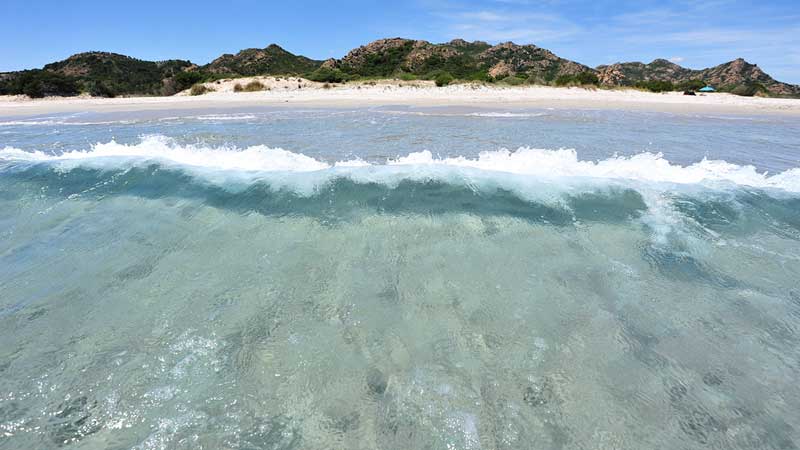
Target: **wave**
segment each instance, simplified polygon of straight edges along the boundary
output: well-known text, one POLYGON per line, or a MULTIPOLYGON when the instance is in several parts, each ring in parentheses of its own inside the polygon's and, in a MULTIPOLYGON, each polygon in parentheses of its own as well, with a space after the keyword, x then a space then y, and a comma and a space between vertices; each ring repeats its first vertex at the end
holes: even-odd
POLYGON ((391 110, 375 110, 378 112, 396 115, 422 116, 445 117, 469 117, 492 118, 532 118, 549 116, 549 113, 541 112, 500 112, 496 111, 478 112, 449 112, 437 111, 433 112, 429 111, 413 111, 391 110))
POLYGON ((774 175, 758 171, 755 167, 708 159, 687 166, 675 165, 658 153, 642 153, 631 156, 616 156, 600 161, 580 160, 574 149, 539 149, 524 147, 513 151, 505 149, 481 152, 477 157, 436 157, 429 151, 416 152, 379 162, 356 159, 328 162, 298 153, 262 145, 241 148, 224 146, 182 145, 167 137, 154 135, 143 137, 137 144, 123 144, 113 141, 95 144, 86 150, 65 152, 57 155, 8 147, 0 150, 0 162, 19 164, 47 164, 64 171, 80 167, 99 169, 122 169, 156 164, 169 168, 185 170, 197 176, 215 178, 259 179, 270 174, 314 173, 318 178, 347 177, 354 181, 391 184, 406 179, 489 183, 493 186, 513 188, 521 183, 534 181, 568 185, 580 182, 633 182, 653 184, 696 185, 715 187, 738 186, 778 190, 795 193, 800 192, 800 168, 794 168, 774 175))
POLYGON ((164 136, 148 136, 136 144, 102 143, 85 150, 56 155, 7 147, 0 151, 0 200, 22 205, 33 196, 52 197, 57 203, 74 199, 97 200, 118 196, 152 198, 181 198, 244 214, 253 212, 273 216, 311 216, 328 224, 359 217, 366 212, 425 215, 464 213, 482 217, 507 216, 535 223, 560 226, 592 222, 616 223, 636 221, 649 229, 653 246, 688 249, 703 246, 706 238, 717 240, 731 233, 752 233, 768 230, 791 239, 800 239, 800 168, 773 175, 723 161, 704 160, 688 166, 674 165, 658 154, 644 153, 628 157, 618 156, 599 161, 581 161, 574 150, 519 149, 484 152, 474 158, 460 157, 440 158, 425 150, 380 162, 352 159, 328 162, 282 149, 258 145, 246 148, 181 145, 164 136))
POLYGON ((46 118, 42 119, 16 120, 6 121, 0 121, 0 127, 13 127, 36 126, 81 126, 104 125, 124 125, 137 123, 136 120, 95 121, 80 121, 70 120, 70 116, 66 118, 50 119, 46 118))

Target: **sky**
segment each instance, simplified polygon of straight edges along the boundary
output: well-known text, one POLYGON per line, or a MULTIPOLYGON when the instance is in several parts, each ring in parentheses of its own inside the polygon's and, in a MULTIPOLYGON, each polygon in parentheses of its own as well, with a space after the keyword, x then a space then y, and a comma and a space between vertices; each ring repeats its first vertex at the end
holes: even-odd
POLYGON ((36 68, 78 52, 96 50, 117 52, 145 60, 188 59, 201 65, 224 53, 276 43, 294 53, 318 59, 344 56, 350 49, 382 37, 405 37, 443 43, 454 38, 500 42, 531 43, 551 50, 560 56, 592 66, 623 61, 649 61, 661 57, 691 68, 709 67, 742 57, 781 81, 800 84, 800 5, 797 0, 734 1, 730 0, 689 1, 679 0, 648 1, 574 0, 493 0, 297 1, 285 0, 271 1, 237 0, 221 1, 140 0, 127 2, 103 0, 1 0, 0 11, 0 71, 36 68))

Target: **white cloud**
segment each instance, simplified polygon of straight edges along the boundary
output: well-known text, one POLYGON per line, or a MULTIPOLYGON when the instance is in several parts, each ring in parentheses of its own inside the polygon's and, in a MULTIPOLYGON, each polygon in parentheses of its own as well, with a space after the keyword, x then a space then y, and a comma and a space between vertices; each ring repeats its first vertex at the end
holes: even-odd
POLYGON ((534 12, 509 11, 498 9, 496 10, 466 11, 450 11, 438 14, 446 23, 445 33, 451 38, 457 37, 469 40, 503 41, 512 40, 522 43, 552 43, 579 34, 581 30, 576 24, 558 15, 534 12))

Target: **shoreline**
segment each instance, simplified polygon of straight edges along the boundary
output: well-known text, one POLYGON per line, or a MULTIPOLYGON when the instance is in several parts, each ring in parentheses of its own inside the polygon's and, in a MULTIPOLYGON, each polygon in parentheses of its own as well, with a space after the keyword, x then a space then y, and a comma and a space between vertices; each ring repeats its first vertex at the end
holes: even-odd
POLYGON ((435 107, 474 107, 504 109, 543 108, 650 111, 681 114, 711 113, 741 115, 766 115, 800 116, 800 99, 784 99, 753 97, 742 97, 721 93, 693 96, 685 96, 678 92, 652 93, 629 89, 615 90, 533 86, 513 87, 462 84, 440 87, 424 82, 359 82, 325 88, 323 84, 300 79, 279 81, 272 77, 254 77, 269 86, 270 90, 255 92, 233 92, 232 84, 245 83, 254 78, 229 80, 209 85, 218 88, 217 92, 194 96, 182 93, 169 97, 130 97, 108 98, 86 97, 54 97, 42 99, 32 99, 16 96, 0 96, 0 116, 19 116, 55 113, 84 112, 131 112, 153 110, 208 109, 267 106, 271 107, 294 106, 317 107, 363 107, 386 106, 435 107))

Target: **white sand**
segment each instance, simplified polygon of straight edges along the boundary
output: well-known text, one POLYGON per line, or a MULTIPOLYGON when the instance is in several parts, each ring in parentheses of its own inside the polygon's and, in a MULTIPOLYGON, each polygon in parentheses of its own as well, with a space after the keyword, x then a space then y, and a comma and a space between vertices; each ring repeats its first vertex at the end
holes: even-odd
POLYGON ((20 96, 0 96, 0 116, 86 111, 133 111, 163 109, 195 109, 258 106, 290 106, 294 105, 340 107, 392 105, 427 106, 467 106, 501 108, 531 108, 544 107, 563 108, 640 110, 685 113, 766 114, 800 115, 800 100, 734 96, 727 94, 716 94, 685 96, 680 93, 657 94, 628 89, 605 89, 559 88, 532 86, 516 87, 499 87, 494 85, 462 84, 439 88, 426 81, 392 81, 351 83, 329 86, 298 78, 256 77, 208 83, 216 92, 193 97, 184 92, 172 97, 133 97, 108 99, 87 97, 32 99, 20 96), (270 89, 258 92, 233 92, 236 83, 244 85, 253 80, 258 80, 270 89))

